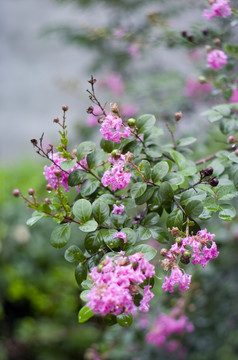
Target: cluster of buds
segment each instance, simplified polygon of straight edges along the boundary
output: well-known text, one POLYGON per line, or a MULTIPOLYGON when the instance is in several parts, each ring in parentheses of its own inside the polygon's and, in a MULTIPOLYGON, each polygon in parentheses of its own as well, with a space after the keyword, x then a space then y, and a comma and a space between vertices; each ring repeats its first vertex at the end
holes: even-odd
MULTIPOLYGON (((201 180, 202 180, 207 177, 212 175, 213 173, 213 168, 210 166, 203 170, 200 170, 200 174, 201 180)), ((213 187, 215 187, 219 184, 219 180, 215 177, 211 177, 208 179, 206 179, 206 182, 213 187)))

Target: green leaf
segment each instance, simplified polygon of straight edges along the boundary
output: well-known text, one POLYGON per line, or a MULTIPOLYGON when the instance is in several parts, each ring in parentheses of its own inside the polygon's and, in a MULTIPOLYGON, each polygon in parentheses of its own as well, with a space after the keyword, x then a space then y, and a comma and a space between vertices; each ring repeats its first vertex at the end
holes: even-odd
POLYGON ((238 190, 238 171, 236 171, 233 177, 234 184, 237 190, 238 190))
POLYGON ((85 171, 80 169, 75 169, 77 170, 73 170, 69 175, 68 180, 68 185, 72 187, 75 186, 79 185, 88 175, 85 171))
POLYGON ((181 138, 178 142, 178 146, 187 146, 197 141, 197 139, 193 137, 184 137, 186 138, 181 138))
POLYGON ((87 306, 86 305, 82 307, 78 314, 78 319, 79 323, 83 323, 90 319, 94 314, 92 310, 87 306))
POLYGON ((230 109, 230 105, 228 104, 220 104, 215 106, 214 105, 213 110, 219 113, 224 116, 229 116, 231 111, 230 109))
POLYGON ((146 260, 150 261, 151 260, 156 256, 157 252, 152 246, 144 244, 140 244, 127 251, 127 254, 131 255, 132 254, 139 252, 143 253, 146 259, 146 260))
MULTIPOLYGON (((182 206, 186 206, 188 202, 189 202, 192 200, 198 200, 202 201, 206 198, 207 194, 204 191, 200 190, 189 189, 189 190, 183 192, 181 196, 179 201, 182 206)), ((210 186, 206 185, 207 186, 210 188, 211 188, 210 186)), ((211 193, 214 195, 214 192, 211 193)))
POLYGON ((92 288, 93 284, 93 280, 89 279, 91 280, 88 279, 86 280, 84 280, 81 284, 81 285, 83 289, 90 290, 92 288))
POLYGON ((169 170, 169 166, 167 162, 163 161, 161 161, 153 167, 152 172, 152 181, 156 184, 160 184, 161 180, 166 176, 169 170))
POLYGON ((224 185, 218 188, 216 195, 217 195, 217 200, 221 201, 226 200, 230 200, 237 196, 238 194, 238 193, 234 185, 224 185))
POLYGON ((176 164, 177 165, 179 170, 185 169, 187 166, 187 161, 185 157, 179 152, 174 150, 171 150, 170 153, 176 164))
POLYGON ((87 222, 91 217, 92 213, 92 207, 91 203, 88 200, 82 199, 78 200, 77 200, 73 206, 73 213, 75 216, 76 220, 77 220, 83 223, 87 222))
POLYGON ((236 119, 232 118, 224 118, 220 123, 220 129, 222 133, 226 135, 230 133, 238 131, 238 121, 236 119))
POLYGON ((155 190, 155 187, 147 187, 147 189, 143 195, 136 199, 136 203, 137 205, 141 205, 147 202, 152 196, 155 190))
POLYGON ((60 168, 65 171, 67 171, 71 169, 76 165, 77 161, 76 159, 72 159, 74 160, 64 161, 60 164, 60 168))
POLYGON ((115 204, 116 200, 116 199, 113 195, 109 194, 103 194, 100 196, 100 200, 101 200, 108 204, 108 205, 112 205, 115 204))
POLYGON ((119 238, 113 238, 114 234, 117 232, 116 229, 101 229, 99 232, 98 237, 103 240, 105 244, 111 248, 114 249, 120 246, 123 242, 123 240, 119 238))
POLYGON ((184 183, 184 176, 180 173, 176 172, 178 173, 174 173, 170 172, 172 173, 167 174, 165 179, 167 180, 165 181, 168 181, 170 185, 180 185, 184 183))
POLYGON ((98 180, 94 178, 89 178, 83 182, 80 188, 80 192, 82 196, 88 196, 95 192, 99 186, 100 184, 98 180))
POLYGON ((178 227, 180 229, 182 228, 183 220, 183 212, 178 208, 174 210, 169 214, 169 215, 167 219, 167 227, 171 229, 174 227, 178 227))
POLYGON ((213 196, 214 196, 214 192, 210 185, 202 184, 201 184, 197 186, 197 188, 210 194, 213 196))
POLYGON ((84 302, 88 302, 88 298, 87 300, 86 295, 88 295, 90 291, 91 290, 86 290, 82 291, 80 295, 80 299, 84 302))
POLYGON ((131 197, 134 199, 138 198, 143 195, 147 188, 147 184, 146 183, 138 182, 139 183, 134 183, 131 188, 131 197))
POLYGON ((105 154, 103 150, 97 150, 87 155, 87 160, 88 168, 91 169, 95 167, 103 162, 105 158, 105 154))
POLYGON ((86 258, 78 246, 72 245, 66 250, 64 256, 66 260, 67 261, 71 263, 76 262, 81 262, 86 259, 86 258))
POLYGON ((143 241, 147 240, 151 238, 151 231, 148 229, 142 226, 139 226, 138 231, 139 237, 141 241, 143 241))
POLYGON ((134 158, 138 157, 140 154, 142 150, 143 146, 142 142, 135 140, 134 141, 130 141, 127 145, 123 147, 123 152, 124 154, 128 152, 128 151, 132 153, 134 156, 134 158))
POLYGON ((77 282, 80 287, 81 287, 81 285, 82 281, 86 279, 87 277, 87 271, 88 269, 86 261, 85 263, 80 263, 75 269, 75 277, 77 282))
POLYGON ((223 115, 218 112, 213 110, 209 110, 209 111, 204 112, 200 115, 205 116, 207 116, 209 121, 212 122, 218 121, 222 119, 223 117, 223 115))
POLYGON ((100 225, 104 223, 104 221, 108 219, 110 211, 109 206, 100 198, 99 197, 92 205, 93 215, 95 219, 100 225))
POLYGON ((139 167, 142 173, 146 180, 150 180, 151 174, 151 164, 146 160, 142 160, 139 165, 139 167))
POLYGON ((148 227, 158 224, 159 220, 160 220, 160 216, 156 213, 155 212, 151 212, 143 219, 142 224, 147 227, 148 227))
POLYGON ((122 232, 126 233, 126 238, 127 242, 126 243, 126 247, 128 247, 134 245, 136 242, 137 237, 135 231, 130 228, 124 227, 126 228, 122 228, 121 231, 122 232))
POLYGON ((28 219, 26 223, 28 226, 32 226, 33 225, 37 222, 42 218, 44 217, 44 213, 36 211, 35 211, 32 213, 32 217, 28 219))
POLYGON ((236 211, 234 207, 228 204, 223 204, 220 206, 222 209, 219 213, 219 218, 225 221, 230 221, 235 218, 236 214, 236 211))
POLYGON ((152 238, 161 243, 167 243, 169 240, 169 236, 168 232, 165 231, 164 228, 159 227, 157 226, 153 226, 149 228, 152 236, 152 238))
POLYGON ((103 322, 106 324, 104 325, 110 326, 115 325, 117 322, 116 317, 115 315, 107 314, 107 315, 103 317, 103 322))
POLYGON ((50 242, 53 247, 58 248, 64 247, 68 242, 70 238, 71 228, 71 223, 65 223, 67 224, 63 224, 56 226, 51 235, 50 242))
POLYGON ((158 158, 162 156, 162 152, 161 148, 157 145, 152 145, 148 146, 145 150, 146 155, 151 158, 158 158))
POLYGON ((81 225, 79 225, 79 229, 83 232, 92 232, 96 230, 98 226, 98 223, 94 220, 88 220, 88 221, 81 225))
POLYGON ((185 208, 185 211, 188 216, 192 218, 197 217, 202 213, 203 209, 203 205, 201 201, 197 200, 192 200, 188 202, 185 208))
POLYGON ((121 326, 124 327, 128 327, 132 324, 133 320, 133 318, 132 314, 129 314, 127 315, 123 313, 121 314, 116 316, 117 323, 121 326))
POLYGON ((107 153, 111 153, 114 149, 118 149, 120 146, 120 144, 118 143, 116 143, 112 141, 108 141, 103 138, 104 139, 101 139, 100 145, 103 150, 107 153))
POLYGON ((155 116, 150 114, 146 114, 141 116, 136 120, 136 126, 138 130, 138 133, 141 134, 146 132, 150 130, 151 130, 154 125, 156 121, 155 116))
POLYGON ((100 231, 98 232, 95 232, 87 234, 84 240, 85 249, 87 250, 90 255, 94 254, 98 251, 101 246, 103 242, 103 238, 98 237, 99 232, 100 232, 102 230, 98 230, 100 231))
POLYGON ((214 197, 209 197, 205 199, 203 203, 204 207, 210 211, 214 213, 215 212, 219 210, 219 207, 214 197))
POLYGON ((80 144, 77 149, 77 156, 78 160, 80 160, 84 158, 87 155, 95 151, 96 147, 95 143, 94 143, 90 141, 85 141, 80 144))

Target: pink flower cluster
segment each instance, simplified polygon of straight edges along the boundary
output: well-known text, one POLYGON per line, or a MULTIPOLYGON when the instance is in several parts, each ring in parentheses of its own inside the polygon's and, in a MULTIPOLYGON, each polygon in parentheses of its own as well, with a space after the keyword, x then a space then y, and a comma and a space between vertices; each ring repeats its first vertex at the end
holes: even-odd
POLYGON ((165 270, 171 269, 170 277, 165 276, 165 280, 161 288, 165 291, 174 292, 174 286, 179 284, 179 290, 183 291, 188 290, 190 285, 192 276, 185 273, 184 270, 179 267, 177 263, 177 258, 181 255, 180 261, 185 260, 185 264, 190 262, 190 257, 193 258, 192 265, 201 264, 203 268, 208 264, 211 259, 218 257, 219 253, 217 250, 217 245, 213 240, 215 236, 214 234, 207 233, 207 229, 198 231, 197 235, 188 237, 181 239, 171 246, 170 250, 166 254, 166 259, 161 262, 165 270), (188 246, 192 251, 192 253, 188 249, 184 246, 188 246))
POLYGON ((231 13, 231 8, 229 5, 229 0, 216 0, 211 4, 211 8, 209 9, 205 9, 203 12, 203 17, 204 17, 209 20, 213 18, 214 17, 221 17, 225 18, 229 16, 231 13))
POLYGON ((122 232, 118 232, 114 234, 113 239, 118 238, 124 239, 123 240, 125 244, 127 241, 126 237, 126 233, 122 232))
POLYGON ((152 343, 158 347, 164 346, 168 352, 173 352, 181 349, 181 345, 179 340, 170 340, 170 337, 175 334, 181 335, 185 333, 190 333, 194 331, 194 327, 192 323, 188 319, 186 315, 180 313, 177 308, 173 308, 170 314, 160 313, 154 322, 152 326, 152 330, 146 335, 146 339, 148 343, 152 343))
POLYGON ((124 208, 125 208, 123 204, 122 204, 119 206, 118 206, 115 204, 113 204, 113 209, 112 213, 115 214, 122 214, 124 212, 124 208))
POLYGON ((130 136, 131 132, 129 127, 124 125, 122 119, 111 114, 110 114, 105 117, 105 118, 102 124, 100 131, 106 141, 107 140, 112 141, 117 143, 121 143, 122 138, 127 138, 130 136))
MULTIPOLYGON (((90 291, 85 297, 90 301, 86 304, 91 308, 94 313, 99 313, 103 316, 109 314, 118 315, 122 313, 128 314, 136 312, 137 308, 133 301, 135 295, 139 293, 139 285, 143 283, 148 278, 152 278, 155 274, 154 266, 147 261, 142 253, 136 253, 128 257, 124 256, 124 252, 117 257, 110 258, 107 255, 100 265, 92 269, 89 275, 92 279, 94 283, 90 291)), ((153 298, 154 294, 150 291, 151 285, 144 286, 144 295, 141 301, 140 300, 139 310, 145 312, 149 311, 149 301, 153 298)))
MULTIPOLYGON (((68 185, 68 179, 69 175, 73 170, 78 169, 82 169, 82 167, 78 164, 77 164, 71 169, 66 172, 60 169, 60 167, 59 167, 62 162, 67 160, 66 158, 62 157, 61 158, 59 153, 54 153, 51 158, 55 162, 48 166, 44 166, 44 170, 43 174, 50 185, 56 190, 58 185, 63 186, 66 192, 70 190, 70 188, 68 185), (58 173, 59 169, 61 171, 59 175, 58 173)), ((85 162, 85 167, 87 164, 85 159, 81 160, 85 162)), ((79 187, 77 189, 79 192, 79 187)))
POLYGON ((209 52, 207 56, 207 67, 216 70, 218 70, 227 64, 227 55, 221 50, 217 50, 217 49, 209 52))
POLYGON ((127 160, 127 154, 125 155, 121 154, 115 158, 111 156, 109 160, 113 165, 110 170, 107 170, 104 174, 101 180, 102 184, 105 186, 111 186, 113 191, 115 191, 118 189, 124 189, 130 182, 131 174, 123 170, 127 160))

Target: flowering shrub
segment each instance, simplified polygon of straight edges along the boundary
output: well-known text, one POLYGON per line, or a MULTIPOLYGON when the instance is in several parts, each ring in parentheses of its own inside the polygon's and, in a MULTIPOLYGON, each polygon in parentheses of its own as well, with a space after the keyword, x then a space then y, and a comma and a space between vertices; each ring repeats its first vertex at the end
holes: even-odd
MULTIPOLYGON (((237 140, 233 133, 237 128, 237 104, 232 102, 217 105, 202 114, 211 122, 220 121, 220 129, 224 140, 216 151, 197 160, 191 145, 198 140, 194 137, 176 137, 176 125, 184 120, 181 111, 176 112, 167 127, 170 137, 169 141, 153 115, 147 114, 132 118, 123 117, 118 104, 111 104, 110 109, 103 106, 96 95, 95 88, 96 79, 91 76, 89 96, 94 105, 88 108, 88 113, 98 118, 102 138, 99 147, 91 141, 84 141, 75 149, 69 152, 66 121, 67 106, 63 106, 63 121, 55 117, 54 122, 60 126, 61 141, 55 153, 51 144, 48 148, 44 147, 43 138, 30 140, 41 156, 50 161, 52 165, 44 167, 44 174, 48 182, 46 189, 53 194, 41 202, 37 198, 33 188, 28 190, 29 198, 22 194, 18 188, 13 191, 14 196, 23 198, 29 207, 35 210, 27 225, 32 225, 44 217, 51 218, 57 224, 50 237, 51 245, 58 249, 66 246, 70 240, 71 228, 77 226, 79 235, 74 244, 69 246, 65 252, 65 260, 76 264, 75 275, 80 288, 82 301, 87 302, 78 313, 79 322, 85 322, 95 314, 100 314, 105 320, 128 327, 137 311, 148 312, 154 284, 171 293, 188 290, 193 276, 185 271, 188 264, 206 266, 211 259, 216 259, 219 253, 214 239, 215 235, 208 232, 204 223, 215 216, 224 221, 235 219, 236 211, 231 201, 238 195, 237 140), (146 243, 153 239, 159 243, 168 244, 168 248, 160 248, 160 254, 164 259, 151 264, 157 253, 154 247, 146 243), (164 274, 164 283, 159 283, 164 274), (70 196, 66 195, 69 190, 70 196)), ((224 50, 208 49, 208 67, 218 71, 230 61, 224 50)), ((229 11, 227 7, 219 10, 214 6, 222 3, 218 1, 212 4, 212 11, 216 11, 216 16, 223 17, 229 11)), ((138 47, 130 52, 131 56, 138 57, 138 47)), ((204 77, 200 82, 207 83, 204 77)), ((215 45, 220 46, 219 41, 215 45)))

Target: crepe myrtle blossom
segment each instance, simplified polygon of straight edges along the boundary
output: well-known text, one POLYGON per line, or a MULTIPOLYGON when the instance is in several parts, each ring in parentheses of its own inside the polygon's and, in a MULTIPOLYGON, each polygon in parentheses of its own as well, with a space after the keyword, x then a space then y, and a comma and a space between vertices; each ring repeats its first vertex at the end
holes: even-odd
POLYGON ((109 314, 118 315, 122 313, 129 314, 133 314, 137 311, 137 307, 134 303, 134 296, 139 293, 143 292, 143 296, 139 305, 139 310, 145 312, 149 311, 149 302, 154 295, 150 290, 151 286, 149 285, 145 286, 143 291, 139 286, 141 284, 148 278, 152 278, 155 274, 154 266, 147 261, 142 253, 136 253, 127 257, 123 251, 119 256, 110 257, 106 256, 104 260, 97 266, 91 269, 89 276, 93 281, 93 285, 90 291, 85 297, 90 301, 86 304, 91 308, 94 313, 99 313, 103 316, 109 314))
POLYGON ((216 0, 211 4, 211 8, 209 9, 205 9, 203 12, 203 17, 204 17, 209 20, 210 20, 214 17, 221 17, 225 18, 231 15, 231 8, 229 5, 229 0, 216 0))
POLYGON ((174 266, 171 271, 170 277, 165 276, 164 282, 162 286, 162 288, 164 291, 168 291, 171 293, 175 292, 174 291, 174 287, 175 285, 179 285, 179 290, 184 291, 188 290, 191 282, 192 275, 189 275, 187 274, 181 269, 177 266, 174 266))
POLYGON ((216 70, 218 70, 227 64, 227 56, 224 51, 215 49, 209 52, 207 56, 207 67, 216 70))
POLYGON ((131 132, 129 127, 128 126, 124 126, 123 122, 121 118, 111 114, 107 115, 102 123, 102 125, 100 131, 103 136, 105 140, 112 141, 117 143, 121 143, 122 138, 127 138, 130 136, 131 132))
POLYGON ((190 333, 194 331, 194 327, 185 314, 178 313, 175 317, 174 313, 177 308, 173 308, 170 314, 160 313, 156 318, 152 325, 152 329, 147 333, 146 337, 146 341, 155 345, 158 347, 164 347, 168 352, 172 352, 176 351, 181 348, 181 344, 179 340, 171 340, 171 337, 175 335, 182 335, 186 333, 190 333))
POLYGON ((102 184, 105 186, 111 186, 113 191, 115 191, 118 189, 123 189, 130 183, 131 175, 131 174, 125 171, 124 167, 127 161, 131 157, 131 153, 128 152, 128 153, 124 155, 119 153, 115 156, 111 156, 108 161, 112 163, 113 165, 110 170, 107 170, 104 174, 101 180, 102 184))
POLYGON ((115 204, 113 204, 113 209, 112 213, 115 214, 121 214, 123 213, 125 208, 123 204, 122 204, 119 206, 115 204))
POLYGON ((126 237, 126 233, 122 232, 118 232, 114 234, 113 239, 118 238, 124 239, 123 240, 125 244, 127 241, 126 237))
MULTIPOLYGON (((68 180, 69 174, 73 171, 77 169, 82 169, 82 167, 78 164, 77 164, 66 172, 60 169, 60 165, 62 162, 67 160, 66 158, 62 157, 60 157, 60 153, 54 153, 51 157, 51 159, 55 162, 48 166, 44 166, 44 170, 43 174, 48 182, 48 184, 52 186, 52 188, 56 190, 58 185, 63 186, 65 191, 67 192, 71 189, 68 185, 68 180)), ((82 160, 84 166, 87 166, 86 159, 82 160)), ((76 187, 77 191, 79 191, 79 187, 76 187)))

